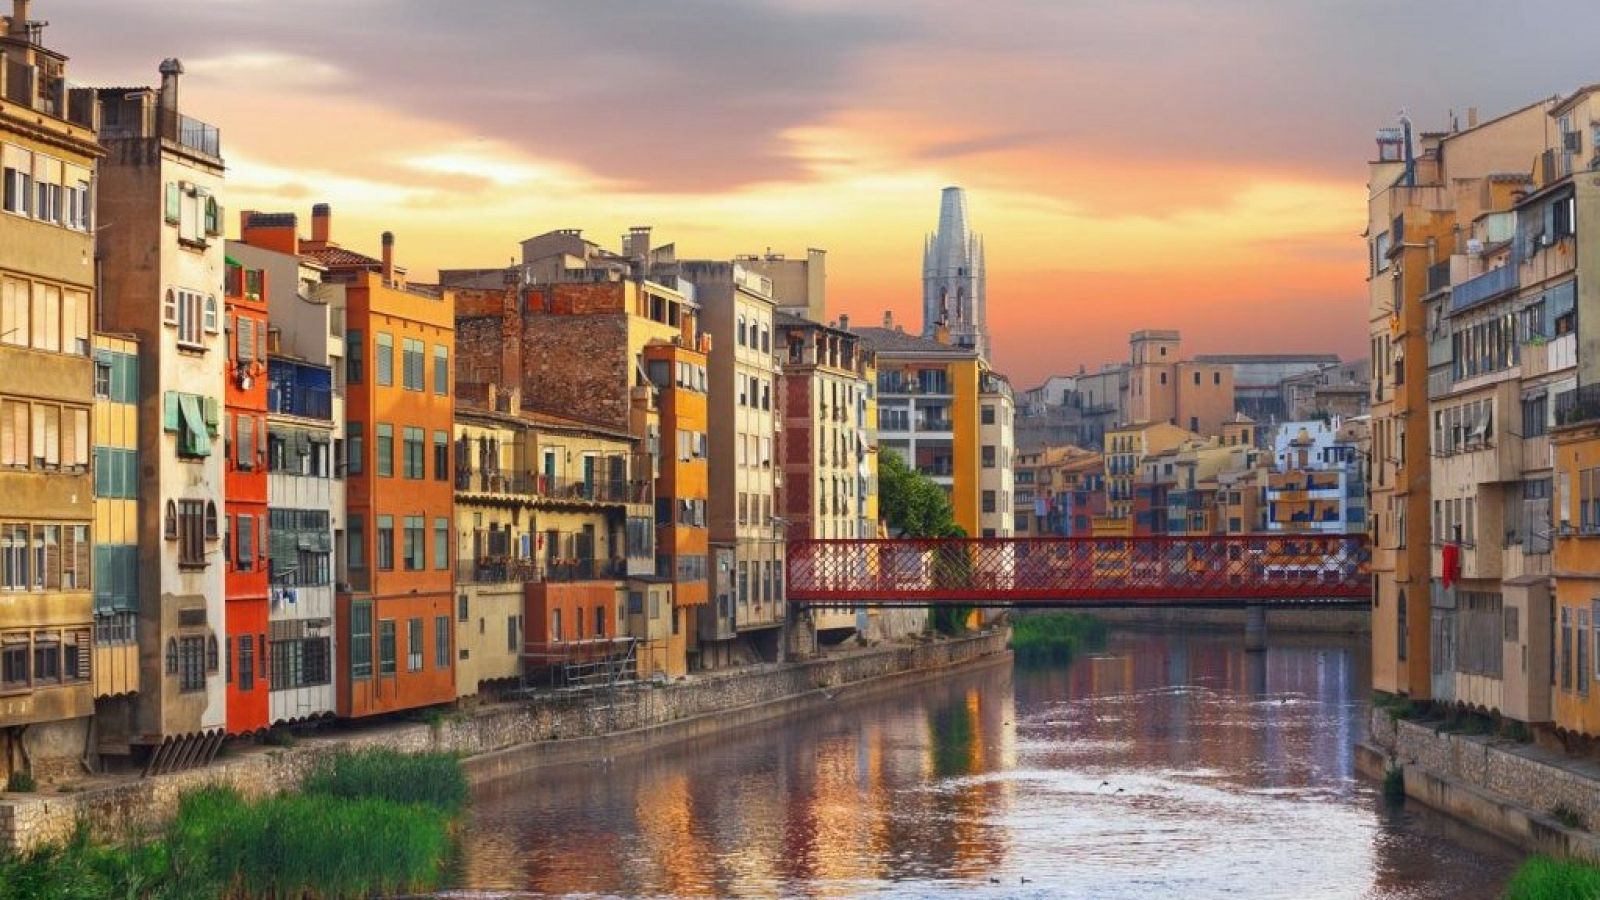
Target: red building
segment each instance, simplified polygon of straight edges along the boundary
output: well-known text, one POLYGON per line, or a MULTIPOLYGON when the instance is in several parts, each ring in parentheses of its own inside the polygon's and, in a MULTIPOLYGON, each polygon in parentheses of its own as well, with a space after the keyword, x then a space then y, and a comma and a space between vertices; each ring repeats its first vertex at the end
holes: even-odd
POLYGON ((225 468, 226 568, 225 586, 226 608, 225 672, 227 682, 226 727, 231 735, 263 730, 269 725, 268 614, 268 479, 266 461, 267 427, 267 345, 268 311, 264 273, 227 259, 225 285, 226 347, 224 434, 227 448, 225 468))

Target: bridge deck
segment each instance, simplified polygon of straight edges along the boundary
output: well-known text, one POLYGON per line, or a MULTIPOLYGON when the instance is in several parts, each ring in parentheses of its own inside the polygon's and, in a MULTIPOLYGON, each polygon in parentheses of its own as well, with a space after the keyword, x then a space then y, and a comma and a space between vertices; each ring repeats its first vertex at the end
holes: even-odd
POLYGON ((931 606, 938 605, 1094 607, 1162 606, 1207 607, 1251 606, 1310 607, 1366 605, 1371 595, 1369 556, 1366 535, 1274 534, 1218 537, 1029 538, 864 540, 801 540, 788 544, 788 601, 799 606, 931 606))

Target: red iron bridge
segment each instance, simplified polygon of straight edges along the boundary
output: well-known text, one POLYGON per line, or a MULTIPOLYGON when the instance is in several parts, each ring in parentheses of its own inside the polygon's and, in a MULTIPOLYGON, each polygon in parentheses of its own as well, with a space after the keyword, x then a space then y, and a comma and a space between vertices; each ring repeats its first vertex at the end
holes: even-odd
POLYGON ((1233 536, 1043 538, 804 540, 790 542, 787 549, 787 597, 793 606, 935 606, 1099 608, 1142 607, 1302 608, 1369 605, 1371 594, 1370 556, 1367 535, 1294 533, 1233 536))

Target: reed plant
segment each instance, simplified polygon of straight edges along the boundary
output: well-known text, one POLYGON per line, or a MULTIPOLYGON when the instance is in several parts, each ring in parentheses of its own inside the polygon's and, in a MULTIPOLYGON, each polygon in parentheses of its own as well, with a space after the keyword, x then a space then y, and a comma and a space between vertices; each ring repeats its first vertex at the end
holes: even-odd
POLYGON ((1075 613, 1062 612, 1020 615, 1013 619, 1012 647, 1017 659, 1025 663, 1050 663, 1069 662, 1080 653, 1103 645, 1108 629, 1104 622, 1091 616, 1075 613))
POLYGON ((1569 861, 1558 861, 1543 857, 1534 857, 1523 863, 1514 874, 1505 894, 1506 900, 1595 900, 1600 897, 1600 868, 1584 863, 1569 861))
POLYGON ((248 800, 230 787, 207 787, 183 795, 175 818, 156 839, 113 844, 93 840, 82 826, 70 840, 0 860, 0 900, 105 898, 286 897, 319 898, 384 896, 435 890, 444 879, 454 846, 454 820, 467 803, 466 781, 457 758, 445 754, 409 756, 386 749, 335 755, 317 768, 300 792, 248 800))

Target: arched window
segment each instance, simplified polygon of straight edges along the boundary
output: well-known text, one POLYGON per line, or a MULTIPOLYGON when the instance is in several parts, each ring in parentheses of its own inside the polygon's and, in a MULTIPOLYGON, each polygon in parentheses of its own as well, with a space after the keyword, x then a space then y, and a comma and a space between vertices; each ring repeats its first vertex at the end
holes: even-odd
POLYGON ((219 330, 219 314, 217 301, 215 295, 207 295, 204 301, 203 325, 206 332, 216 334, 219 330))
POLYGON ((169 500, 166 505, 164 521, 164 538, 171 540, 176 540, 178 536, 178 526, 176 505, 174 501, 169 500))
POLYGON ((205 512, 205 532, 207 540, 215 540, 219 539, 218 517, 215 504, 211 501, 207 501, 205 512))
POLYGON ((178 309, 177 298, 173 289, 169 289, 165 292, 163 306, 163 322, 166 324, 176 325, 178 322, 178 309))
POLYGON ((176 675, 178 671, 178 657, 177 644, 175 638, 169 638, 166 645, 165 658, 166 673, 169 675, 176 675))

